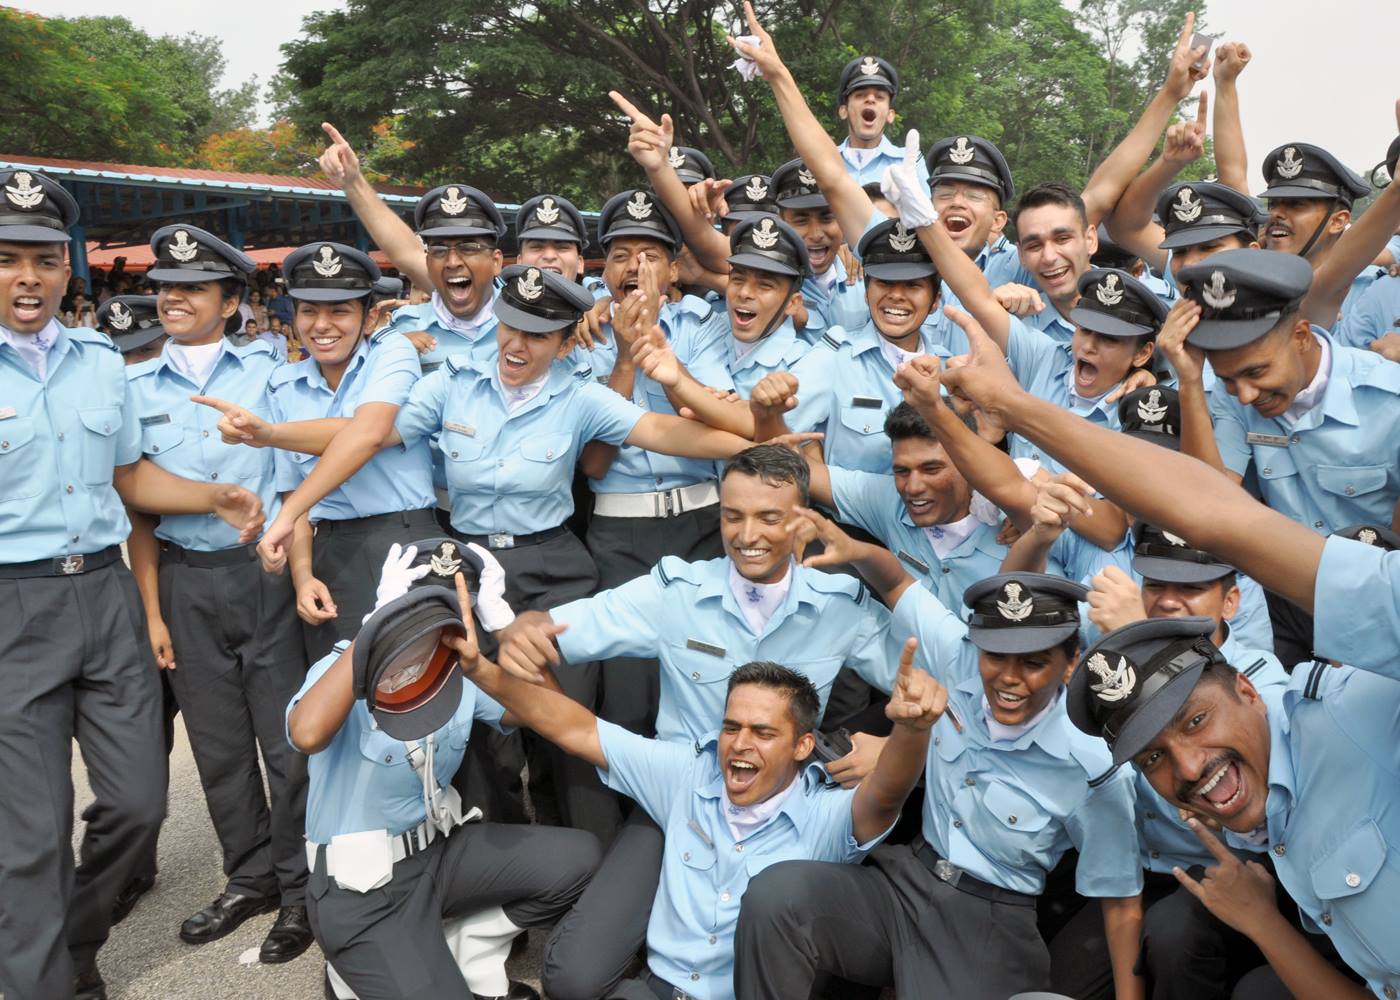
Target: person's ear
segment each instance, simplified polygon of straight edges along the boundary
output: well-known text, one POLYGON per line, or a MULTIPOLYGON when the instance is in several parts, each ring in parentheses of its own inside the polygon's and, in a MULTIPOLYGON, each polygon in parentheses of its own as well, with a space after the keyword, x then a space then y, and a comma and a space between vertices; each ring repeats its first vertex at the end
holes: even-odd
POLYGON ((1329 220, 1327 230, 1329 234, 1339 234, 1345 231, 1350 224, 1352 214, 1349 208, 1344 208, 1336 211, 1332 214, 1329 220))
POLYGON ((838 107, 838 118, 844 122, 849 120, 849 111, 846 103, 842 102, 838 107))
POLYGON ((1097 227, 1091 226, 1086 229, 1086 244, 1088 248, 1089 254, 1091 256, 1098 251, 1099 245, 1097 227))
POLYGON ((800 762, 808 759, 813 753, 815 746, 815 738, 813 733, 809 732, 799 738, 795 744, 794 753, 794 759, 800 762))
POLYGON ((1141 368, 1146 367, 1152 356, 1155 350, 1155 341, 1149 340, 1137 348, 1132 359, 1131 364, 1132 368, 1141 368))
POLYGON ((493 253, 493 275, 499 275, 503 268, 503 254, 500 249, 496 249, 493 253))
POLYGON ((1233 586, 1223 595, 1222 606, 1222 618, 1227 621, 1235 615, 1239 608, 1241 597, 1241 592, 1238 586, 1233 586))

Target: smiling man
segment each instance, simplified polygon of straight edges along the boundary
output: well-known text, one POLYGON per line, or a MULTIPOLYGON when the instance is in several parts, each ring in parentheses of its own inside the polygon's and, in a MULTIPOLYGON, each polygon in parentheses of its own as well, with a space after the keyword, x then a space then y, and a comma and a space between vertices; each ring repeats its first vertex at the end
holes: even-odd
MULTIPOLYGON (((903 151, 885 136, 884 129, 895 122, 894 101, 898 94, 899 78, 896 68, 885 59, 875 56, 861 56, 848 61, 841 74, 838 92, 838 116, 847 128, 847 137, 838 147, 848 173, 860 184, 878 182, 888 166, 900 160, 903 151)), ((923 178, 927 187, 928 177, 926 167, 923 178)))

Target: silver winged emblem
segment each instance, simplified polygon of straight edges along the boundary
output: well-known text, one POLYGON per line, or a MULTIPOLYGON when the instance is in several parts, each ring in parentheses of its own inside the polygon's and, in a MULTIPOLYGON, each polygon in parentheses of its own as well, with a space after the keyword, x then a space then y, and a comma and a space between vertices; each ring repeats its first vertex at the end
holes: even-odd
POLYGON ((1202 286, 1201 294, 1205 303, 1215 309, 1226 309, 1236 302, 1237 293, 1235 289, 1226 286, 1226 277, 1222 271, 1216 270, 1211 275, 1209 282, 1202 286))
POLYGON ((323 245, 319 252, 319 259, 312 262, 316 272, 323 277, 333 277, 342 271, 343 261, 329 245, 323 245))
POLYGON ((1140 419, 1148 423, 1159 423, 1165 418, 1168 407, 1161 402, 1161 391, 1155 388, 1150 390, 1146 398, 1139 401, 1137 405, 1137 412, 1140 419))
POLYGON ((948 157, 954 164, 963 165, 971 162, 975 154, 975 149, 969 145, 968 137, 960 136, 953 147, 948 152, 948 157))
POLYGON ((468 203, 467 199, 456 186, 449 186, 440 198, 439 203, 442 210, 445 214, 453 216, 460 215, 466 210, 468 203))
POLYGON ((1179 192, 1177 204, 1173 206, 1173 213, 1178 220, 1184 223, 1192 222, 1199 218, 1203 209, 1203 205, 1200 199, 1195 196, 1195 192, 1190 187, 1183 187, 1179 192))
POLYGON ((1162 536, 1172 545, 1177 547, 1190 548, 1189 544, 1182 538, 1163 529, 1162 536))
POLYGON ((1004 585, 1005 600, 997 600, 997 607, 1002 617, 1011 621, 1022 621, 1029 617, 1033 610, 1033 602, 1029 597, 1025 598, 1020 597, 1023 589, 1019 583, 1011 582, 1004 585))
POLYGON ((1295 147, 1290 146, 1285 148, 1283 154, 1277 162, 1275 169, 1279 177, 1286 179, 1296 178, 1304 168, 1304 160, 1298 155, 1295 147))
POLYGON ((767 198, 769 192, 769 188, 762 178, 755 176, 748 183, 744 189, 744 193, 752 202, 760 202, 767 198))
POLYGON ((1086 662, 1086 667, 1100 679, 1100 683, 1090 685, 1090 690, 1102 700, 1108 702, 1119 702, 1131 696, 1136 685, 1136 673, 1125 657, 1119 655, 1117 667, 1110 667, 1106 658, 1101 652, 1095 652, 1086 662))
POLYGON ((540 298, 544 291, 544 287, 540 284, 541 273, 538 269, 531 267, 518 279, 516 289, 518 294, 527 301, 534 301, 540 298))
POLYGON ((883 74, 879 62, 873 57, 865 57, 860 65, 859 70, 862 76, 882 76, 883 74))
POLYGON ((120 331, 126 331, 133 325, 134 317, 130 310, 123 304, 119 302, 114 302, 107 316, 109 325, 114 329, 120 331))
POLYGON ((909 232, 902 221, 897 221, 889 234, 889 245, 896 253, 906 253, 912 250, 917 242, 917 236, 913 233, 909 232))
POLYGON ((1115 274, 1108 274, 1096 288, 1095 293, 1096 298, 1105 306, 1112 307, 1117 305, 1122 301, 1124 294, 1124 289, 1120 287, 1119 277, 1115 274))
POLYGON ((6 199, 18 208, 28 210, 38 206, 44 201, 45 193, 43 188, 33 184, 33 176, 25 171, 18 171, 13 176, 14 184, 5 186, 6 199))
POLYGON ((653 208, 644 192, 637 191, 626 205, 626 210, 629 216, 636 220, 645 220, 651 216, 653 208))
POLYGON ((807 168, 803 167, 799 169, 797 177, 799 183, 805 187, 817 187, 817 182, 813 174, 807 168))
POLYGON ((674 145, 670 147, 668 154, 668 162, 673 168, 678 169, 682 168, 685 163, 685 158, 684 154, 679 147, 674 145))
POLYGON ((535 213, 538 222, 544 225, 551 225, 558 221, 560 215, 560 211, 553 198, 546 196, 537 207, 535 213))
POLYGON ((1358 533, 1357 540, 1367 545, 1377 545, 1379 536, 1376 531, 1370 528, 1363 528, 1358 533))
POLYGON ((168 246, 169 253, 176 261, 185 262, 193 260, 198 253, 199 247, 197 241, 192 241, 188 231, 181 229, 175 232, 173 240, 168 246))
POLYGON ((431 557, 430 562, 431 571, 436 575, 444 577, 453 577, 461 567, 461 561, 457 556, 455 546, 445 541, 439 548, 438 552, 431 557))
POLYGON ((765 250, 773 248, 778 241, 780 235, 774 226, 771 219, 764 218, 751 232, 751 237, 755 246, 765 250))

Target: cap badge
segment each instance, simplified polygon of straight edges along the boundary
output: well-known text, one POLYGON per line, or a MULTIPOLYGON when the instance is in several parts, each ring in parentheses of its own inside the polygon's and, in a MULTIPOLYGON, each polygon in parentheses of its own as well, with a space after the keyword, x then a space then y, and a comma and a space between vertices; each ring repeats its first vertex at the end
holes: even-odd
POLYGON ((1378 542, 1378 536, 1377 532, 1370 528, 1362 528, 1358 533, 1357 540, 1367 545, 1376 546, 1378 542))
POLYGON ((461 561, 457 556, 455 546, 445 541, 439 548, 438 552, 430 558, 430 567, 433 574, 443 577, 452 577, 458 572, 461 566, 461 561))
POLYGON ((1123 300, 1124 290, 1119 285, 1119 277, 1115 274, 1108 274, 1095 290, 1095 297, 1104 305, 1110 307, 1118 305, 1123 300))
POLYGON ((744 193, 751 201, 758 202, 762 201, 767 198, 769 192, 769 188, 762 178, 755 176, 748 183, 744 189, 744 193))
POLYGON ((544 225, 551 225, 558 221, 560 214, 560 210, 552 197, 545 196, 537 207, 535 212, 537 221, 544 225))
POLYGON ((1276 164, 1275 170, 1278 176, 1284 179, 1292 179, 1298 176, 1304 168, 1304 161, 1298 155, 1295 147, 1290 146, 1285 148, 1282 155, 1276 164))
POLYGON ((337 256, 331 246, 323 245, 319 252, 319 259, 312 262, 316 272, 323 277, 333 277, 341 272, 343 264, 341 257, 337 256))
POLYGON ((817 182, 813 174, 805 167, 801 167, 798 172, 797 177, 799 184, 805 187, 813 188, 817 186, 817 182))
POLYGON ((192 241, 188 231, 181 229, 175 232, 173 240, 168 246, 169 253, 177 262, 188 262, 195 258, 199 249, 199 243, 192 241))
POLYGON ((449 186, 439 200, 439 205, 445 214, 453 216, 461 215, 466 209, 468 202, 457 186, 449 186))
POLYGON ((1012 581, 1004 586, 1005 601, 997 600, 998 610, 1002 617, 1011 621, 1022 621, 1029 617, 1033 610, 1033 601, 1029 598, 1021 598, 1022 586, 1012 581))
POLYGON ((964 165, 972 161, 975 155, 975 149, 969 145, 968 137, 960 136, 953 147, 948 152, 948 157, 954 164, 964 165))
POLYGON ((1163 530, 1161 533, 1166 540, 1172 545, 1177 547, 1190 548, 1189 544, 1179 536, 1163 530))
POLYGON ((906 253, 912 250, 917 242, 917 236, 909 232, 902 221, 897 221, 891 231, 889 237, 889 245, 896 253, 906 253))
POLYGON ((861 63, 859 69, 862 76, 883 76, 882 70, 878 61, 873 57, 865 57, 861 63))
POLYGON ((44 188, 33 185, 33 178, 31 174, 25 171, 20 171, 13 174, 14 185, 5 185, 6 199, 19 209, 32 209, 40 205, 44 201, 45 193, 44 188))
POLYGON ((638 191, 633 194, 632 198, 626 205, 626 210, 629 216, 636 220, 645 220, 651 216, 653 208, 644 192, 638 191))
POLYGON ((534 301, 540 298, 544 291, 544 287, 540 283, 541 274, 539 270, 531 267, 518 279, 516 289, 519 295, 527 301, 534 301))
POLYGON ((772 220, 765 218, 751 231, 751 238, 756 247, 763 250, 771 249, 777 244, 780 234, 774 227, 772 220))
POLYGON ((1201 200, 1195 196, 1195 192, 1190 187, 1184 187, 1179 192, 1177 205, 1173 206, 1173 213, 1180 222, 1189 223, 1200 217, 1203 207, 1201 200))
POLYGON ((1155 388, 1150 390, 1146 398, 1139 401, 1137 405, 1137 412, 1140 419, 1148 423, 1160 423, 1165 417, 1168 409, 1166 405, 1161 403, 1161 391, 1155 388))
POLYGON ((1236 302, 1237 292, 1232 288, 1227 288, 1226 277, 1222 271, 1217 270, 1212 272, 1209 282, 1202 286, 1201 294, 1205 303, 1215 309, 1227 309, 1236 302))
POLYGON ((1099 684, 1090 684, 1090 690, 1098 696, 1102 701, 1114 703, 1119 702, 1131 696, 1136 685, 1136 673, 1125 657, 1119 655, 1117 667, 1110 667, 1102 652, 1095 652, 1086 662, 1087 668, 1101 679, 1099 684))
POLYGON ((670 146, 668 154, 668 162, 673 168, 678 169, 682 168, 685 164, 685 156, 678 146, 670 146))
POLYGON ((130 310, 123 304, 119 302, 114 302, 107 317, 109 325, 114 329, 120 331, 126 331, 132 326, 134 317, 130 310))

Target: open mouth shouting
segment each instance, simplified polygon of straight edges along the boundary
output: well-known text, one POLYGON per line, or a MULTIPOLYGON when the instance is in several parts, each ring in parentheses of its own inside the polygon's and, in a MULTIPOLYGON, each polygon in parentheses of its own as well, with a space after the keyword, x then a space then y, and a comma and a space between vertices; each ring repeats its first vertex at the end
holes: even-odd
POLYGON ((470 275, 464 273, 459 275, 444 276, 443 283, 443 297, 451 311, 465 309, 470 301, 474 284, 470 275))
POLYGON ((750 339, 760 333, 759 315, 757 311, 736 305, 731 308, 731 324, 736 337, 741 340, 750 339))
POLYGON ((1220 757, 1207 766, 1204 779, 1178 796, 1180 800, 1194 809, 1222 819, 1233 816, 1242 810, 1248 801, 1247 784, 1237 758, 1228 754, 1220 757))
POLYGON ((13 298, 13 315, 18 324, 24 325, 37 324, 43 319, 45 311, 43 299, 38 296, 21 295, 13 298))
POLYGON ((739 799, 752 788, 761 772, 761 767, 756 761, 736 756, 729 759, 725 768, 725 786, 731 800, 739 799))
POLYGON ((833 260, 833 245, 827 242, 815 243, 807 242, 806 247, 811 265, 815 272, 822 273, 833 260))
POLYGON ((1294 237, 1294 230, 1288 223, 1282 220, 1270 220, 1264 234, 1264 245, 1266 249, 1272 249, 1281 244, 1285 244, 1294 237))
POLYGON ((1076 391, 1082 396, 1098 395, 1098 380, 1100 372, 1098 366, 1091 362, 1082 358, 1077 358, 1075 362, 1074 379, 1076 391))
POLYGON ((1041 270, 1037 276, 1041 285, 1047 292, 1054 288, 1062 287, 1067 284, 1076 281, 1071 266, 1067 261, 1041 270))
POLYGON ((940 217, 946 231, 955 241, 969 231, 972 227, 972 221, 971 216, 960 210, 955 209, 948 212, 942 213, 940 217))
POLYGON ((510 351, 502 351, 501 358, 503 375, 509 380, 514 380, 512 376, 516 378, 523 376, 529 364, 529 358, 523 354, 510 351))

